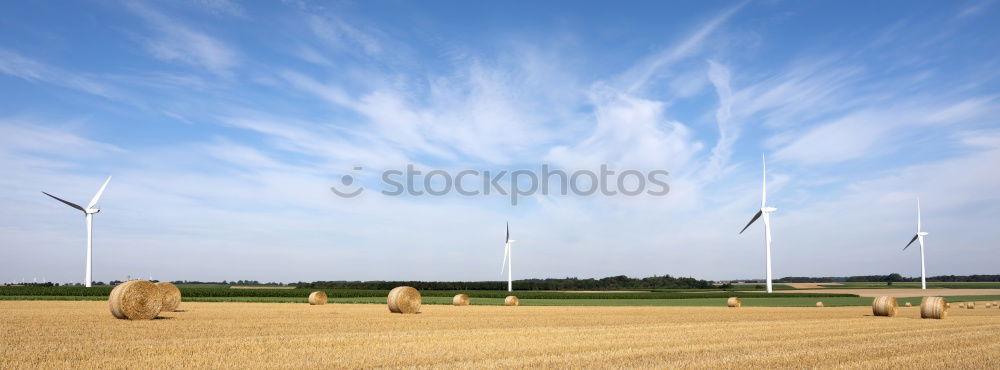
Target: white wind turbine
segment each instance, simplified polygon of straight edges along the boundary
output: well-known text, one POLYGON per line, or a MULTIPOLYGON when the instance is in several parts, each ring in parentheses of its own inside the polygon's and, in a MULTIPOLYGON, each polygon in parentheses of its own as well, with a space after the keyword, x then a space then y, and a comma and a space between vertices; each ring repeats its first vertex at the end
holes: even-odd
POLYGON ((917 228, 916 233, 910 241, 904 248, 905 251, 915 241, 919 241, 920 248, 921 264, 921 289, 926 289, 926 280, 924 250, 924 236, 928 235, 928 233, 921 230, 921 221, 920 202, 918 197, 917 202, 917 228))
POLYGON ((765 232, 764 236, 766 249, 766 289, 767 293, 772 293, 772 274, 771 251, 771 231, 769 214, 774 212, 778 209, 766 206, 766 162, 762 154, 763 174, 762 200, 760 209, 753 217, 750 221, 740 232, 741 234, 760 217, 763 216, 765 232))
POLYGON ((507 269, 508 281, 508 291, 512 293, 512 269, 511 248, 515 240, 510 239, 509 227, 509 223, 507 223, 506 233, 505 240, 505 248, 502 266, 501 269, 501 274, 506 266, 507 269))
POLYGON ((43 191, 44 194, 72 207, 84 212, 86 220, 87 236, 87 255, 85 277, 85 287, 92 287, 92 239, 93 215, 101 211, 94 207, 105 190, 111 178, 110 175, 105 182, 88 204, 86 208, 80 206, 52 195, 43 191))

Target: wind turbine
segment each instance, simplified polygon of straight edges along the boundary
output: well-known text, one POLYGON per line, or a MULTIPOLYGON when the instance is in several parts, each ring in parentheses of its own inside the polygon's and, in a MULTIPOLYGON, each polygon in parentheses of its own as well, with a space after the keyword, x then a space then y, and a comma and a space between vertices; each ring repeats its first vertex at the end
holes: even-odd
POLYGON ((766 250, 766 289, 767 293, 772 293, 772 274, 771 251, 771 241, 770 213, 777 211, 777 208, 766 206, 766 161, 762 153, 763 182, 761 207, 746 226, 740 231, 740 235, 759 218, 763 217, 765 231, 764 235, 766 250))
POLYGON ((511 247, 515 240, 510 239, 509 227, 509 223, 507 223, 506 233, 505 240, 505 248, 503 262, 501 269, 501 274, 506 266, 507 269, 508 281, 508 291, 512 293, 512 270, 511 247))
POLYGON ((926 289, 926 280, 924 250, 924 237, 929 233, 921 231, 921 221, 920 202, 918 197, 917 202, 917 228, 916 233, 910 241, 904 248, 905 251, 915 241, 919 241, 920 248, 921 264, 921 289, 926 289))
POLYGON ((43 191, 44 194, 57 200, 67 205, 84 212, 86 220, 87 236, 87 255, 85 277, 85 287, 92 287, 92 237, 93 215, 101 211, 94 207, 105 190, 111 178, 110 175, 105 182, 91 200, 88 204, 86 208, 80 206, 76 204, 62 199, 43 191))

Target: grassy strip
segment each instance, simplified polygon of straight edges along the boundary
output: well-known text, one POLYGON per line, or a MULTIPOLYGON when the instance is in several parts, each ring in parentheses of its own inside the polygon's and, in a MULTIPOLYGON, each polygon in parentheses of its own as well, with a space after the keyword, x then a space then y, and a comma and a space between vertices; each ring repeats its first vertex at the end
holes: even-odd
MULTIPOLYGON (((822 288, 817 289, 919 289, 921 286, 919 282, 896 282, 892 285, 888 285, 883 282, 846 282, 841 285, 826 285, 822 288)), ((927 282, 928 289, 942 288, 953 289, 1000 289, 1000 282, 927 282)))

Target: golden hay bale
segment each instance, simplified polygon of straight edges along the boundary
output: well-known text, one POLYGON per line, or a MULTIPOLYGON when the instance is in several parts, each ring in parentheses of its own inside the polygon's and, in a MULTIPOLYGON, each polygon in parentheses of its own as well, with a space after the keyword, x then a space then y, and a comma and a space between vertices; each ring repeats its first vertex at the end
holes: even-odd
POLYGON ((470 297, 466 294, 458 294, 453 297, 453 305, 456 306, 466 306, 470 304, 470 297))
POLYGON ((948 308, 946 299, 942 297, 924 297, 921 302, 920 310, 921 312, 921 318, 926 319, 942 319, 946 318, 948 308))
POLYGON ((161 312, 173 312, 177 310, 182 299, 180 290, 173 284, 169 282, 159 282, 155 284, 163 293, 161 312))
POLYGON ((327 294, 322 291, 315 291, 309 294, 308 301, 310 305, 325 305, 328 300, 327 294))
POLYGON ((141 280, 132 280, 123 283, 115 287, 109 295, 109 300, 110 310, 113 316, 119 319, 140 320, 149 320, 154 318, 160 313, 163 303, 163 293, 159 287, 149 281, 141 280))
POLYGON ((905 307, 912 307, 912 304, 909 302, 905 302, 905 307))
POLYGON ((959 304, 959 308, 960 308, 964 309, 966 306, 964 302, 959 304))
POLYGON ((741 299, 738 297, 729 297, 727 302, 727 306, 729 307, 738 308, 741 306, 741 299))
POLYGON ((966 304, 966 308, 969 309, 974 309, 975 307, 975 302, 967 302, 966 304))
POLYGON ((507 296, 504 301, 504 305, 507 306, 519 306, 519 301, 518 297, 514 296, 507 296))
POLYGON ((950 308, 951 307, 951 303, 950 302, 946 302, 945 304, 946 308, 950 308))
POLYGON ((822 301, 818 301, 820 302, 816 302, 816 307, 824 307, 824 305, 822 301))
POLYGON ((895 297, 887 296, 879 296, 874 299, 872 306, 873 312, 875 316, 895 316, 897 312, 898 306, 898 302, 895 297))
POLYGON ((390 291, 387 300, 389 310, 394 313, 399 313, 410 314, 419 312, 421 304, 421 295, 416 289, 408 286, 402 286, 394 288, 390 291))

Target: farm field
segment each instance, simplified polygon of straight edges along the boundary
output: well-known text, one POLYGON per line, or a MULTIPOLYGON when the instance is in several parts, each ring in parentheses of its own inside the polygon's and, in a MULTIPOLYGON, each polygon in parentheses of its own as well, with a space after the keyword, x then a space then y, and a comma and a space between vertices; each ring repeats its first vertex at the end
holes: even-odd
POLYGON ((1000 309, 950 310, 948 320, 919 320, 919 308, 900 308, 897 318, 873 317, 869 307, 782 308, 766 307, 562 307, 424 306, 417 315, 391 315, 383 305, 330 305, 184 302, 180 308, 186 312, 162 313, 162 319, 147 321, 114 320, 105 301, 0 301, 0 368, 59 368, 74 367, 115 368, 328 367, 351 368, 440 366, 455 367, 688 367, 713 368, 846 366, 851 367, 940 367, 961 359, 963 367, 992 368, 1000 359, 1000 342, 992 340, 1000 330, 1000 309))
MULTIPOLYGON (((884 282, 827 282, 823 283, 773 283, 774 290, 818 289, 826 290, 833 289, 920 289, 920 282, 896 282, 892 285, 888 285, 884 282)), ((926 286, 930 289, 942 288, 953 289, 1000 289, 1000 282, 928 282, 926 286)), ((737 283, 732 285, 734 290, 743 291, 764 291, 763 283, 737 283)))
POLYGON ((852 289, 842 288, 825 288, 823 289, 810 289, 786 290, 776 291, 776 294, 801 294, 806 293, 819 294, 823 293, 838 294, 852 294, 864 297, 873 297, 885 295, 897 297, 940 296, 941 295, 960 295, 964 296, 971 295, 993 296, 1000 295, 1000 289, 959 289, 929 288, 925 290, 918 288, 898 289, 872 289, 856 288, 852 289))

